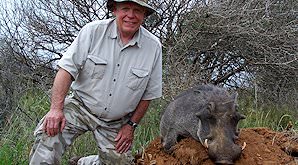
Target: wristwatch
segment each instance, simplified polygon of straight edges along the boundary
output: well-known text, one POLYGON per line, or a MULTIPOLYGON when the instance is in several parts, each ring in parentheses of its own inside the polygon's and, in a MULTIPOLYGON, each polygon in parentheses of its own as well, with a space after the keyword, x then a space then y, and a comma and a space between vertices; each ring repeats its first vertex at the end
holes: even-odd
POLYGON ((131 126, 135 129, 138 125, 138 124, 130 120, 128 120, 127 124, 131 126))

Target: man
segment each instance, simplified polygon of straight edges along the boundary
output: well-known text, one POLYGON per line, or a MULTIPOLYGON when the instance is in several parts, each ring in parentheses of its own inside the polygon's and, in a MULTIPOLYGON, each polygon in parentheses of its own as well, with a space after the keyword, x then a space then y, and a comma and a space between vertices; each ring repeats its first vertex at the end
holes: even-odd
POLYGON ((67 147, 71 145, 78 136, 88 131, 92 131, 98 146, 99 152, 98 156, 93 156, 81 158, 77 164, 133 164, 131 153, 134 131, 136 127, 146 112, 151 100, 161 96, 162 72, 162 52, 161 45, 158 39, 145 29, 141 25, 146 16, 152 14, 155 10, 147 4, 146 0, 108 0, 107 5, 108 9, 112 11, 116 18, 92 22, 84 26, 64 55, 58 64, 59 68, 53 84, 50 110, 40 122, 35 131, 36 140, 30 154, 30 164, 59 164, 62 155, 67 147), (72 89, 72 95, 66 98, 70 85, 72 89))

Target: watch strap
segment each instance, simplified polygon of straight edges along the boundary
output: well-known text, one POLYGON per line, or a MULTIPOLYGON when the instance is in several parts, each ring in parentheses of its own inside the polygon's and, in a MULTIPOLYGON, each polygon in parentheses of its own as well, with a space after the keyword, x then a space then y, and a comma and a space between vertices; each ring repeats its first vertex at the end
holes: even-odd
POLYGON ((128 120, 127 124, 133 127, 134 128, 135 128, 139 125, 138 124, 130 120, 128 120))

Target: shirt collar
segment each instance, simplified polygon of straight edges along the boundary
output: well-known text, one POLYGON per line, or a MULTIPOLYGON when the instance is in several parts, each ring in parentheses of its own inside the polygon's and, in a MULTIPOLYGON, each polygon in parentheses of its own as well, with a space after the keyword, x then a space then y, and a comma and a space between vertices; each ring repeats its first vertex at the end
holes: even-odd
POLYGON ((116 21, 114 18, 111 24, 110 30, 110 34, 109 37, 113 39, 117 39, 118 33, 117 35, 117 30, 116 21))
MULTIPOLYGON (((141 43, 140 40, 141 42, 142 27, 139 27, 141 28, 137 31, 132 39, 128 44, 128 46, 131 46, 135 45, 139 47, 141 47, 141 43)), ((114 19, 111 25, 110 33, 109 37, 113 39, 117 39, 119 35, 118 32, 117 26, 116 24, 116 20, 114 19)))

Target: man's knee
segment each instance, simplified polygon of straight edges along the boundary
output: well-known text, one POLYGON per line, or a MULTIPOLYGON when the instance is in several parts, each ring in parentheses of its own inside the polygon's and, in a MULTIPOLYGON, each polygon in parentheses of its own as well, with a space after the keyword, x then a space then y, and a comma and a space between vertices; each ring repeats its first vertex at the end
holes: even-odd
POLYGON ((41 164, 60 164, 60 160, 65 150, 65 146, 61 142, 61 134, 55 135, 57 136, 51 137, 48 136, 44 133, 36 135, 36 139, 35 142, 31 150, 29 158, 30 165, 41 164))

